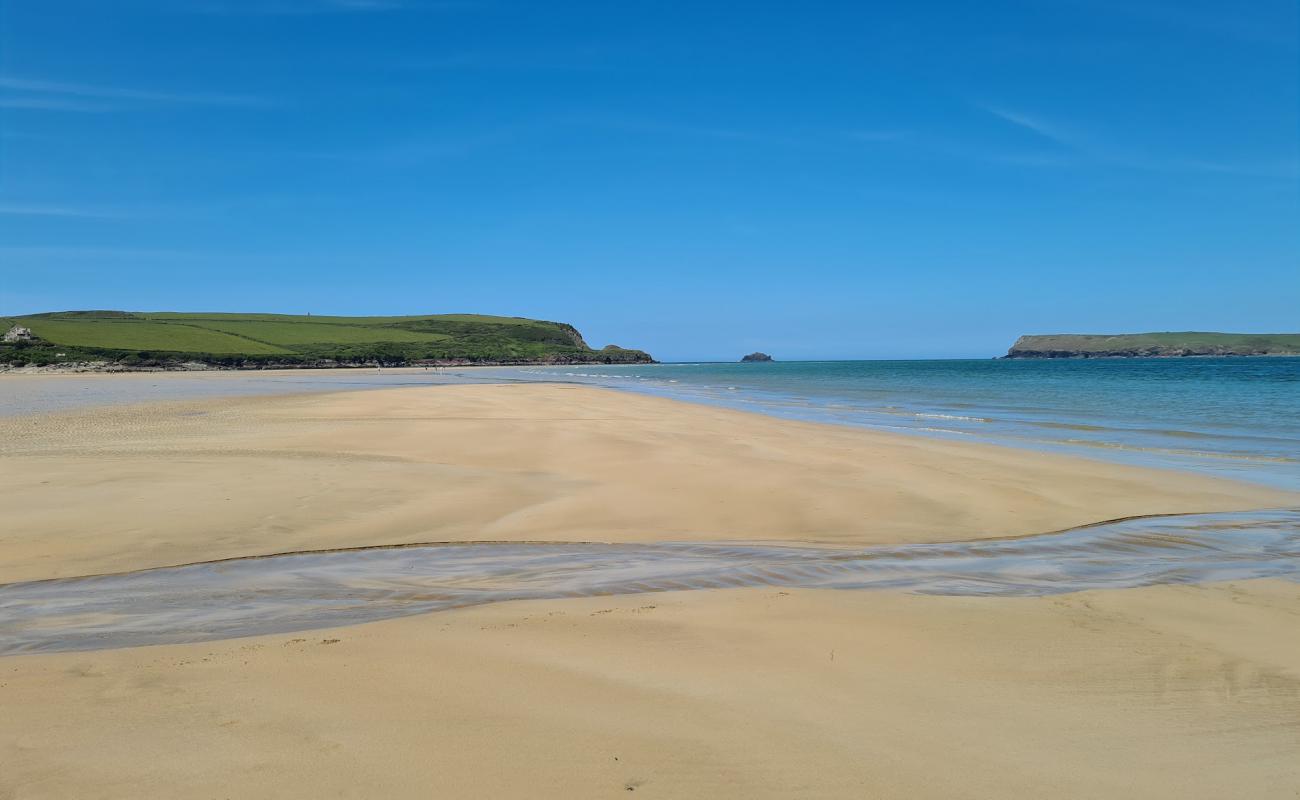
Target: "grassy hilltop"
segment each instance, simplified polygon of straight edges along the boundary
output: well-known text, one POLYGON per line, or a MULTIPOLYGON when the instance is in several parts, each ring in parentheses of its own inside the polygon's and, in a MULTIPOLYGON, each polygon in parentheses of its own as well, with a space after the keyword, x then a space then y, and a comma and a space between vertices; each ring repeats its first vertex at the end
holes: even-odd
POLYGON ((1201 332, 1159 332, 1152 333, 1105 335, 1085 334, 1029 335, 1020 337, 1008 352, 1006 358, 1057 358, 1257 355, 1300 355, 1300 334, 1252 334, 1201 332))
POLYGON ((67 311, 0 319, 0 334, 16 326, 30 329, 34 339, 0 344, 0 363, 46 365, 63 362, 106 361, 126 366, 172 366, 196 362, 215 366, 252 368, 278 366, 393 365, 427 363, 632 363, 653 361, 647 353, 610 346, 598 351, 590 348, 571 324, 510 317, 458 314, 382 317, 353 317, 262 314, 98 311, 67 311))

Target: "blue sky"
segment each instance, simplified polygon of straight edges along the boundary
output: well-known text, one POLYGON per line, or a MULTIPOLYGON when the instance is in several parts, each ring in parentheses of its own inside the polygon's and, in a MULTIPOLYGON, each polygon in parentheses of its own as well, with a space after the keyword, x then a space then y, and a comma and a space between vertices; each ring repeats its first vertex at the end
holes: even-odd
POLYGON ((84 308, 367 313, 485 312, 573 321, 593 343, 644 347, 662 359, 733 358, 757 348, 784 358, 995 356, 1023 331, 1300 330, 1300 50, 1295 0, 1059 0, 964 2, 509 2, 505 0, 0 0, 0 314, 84 308))

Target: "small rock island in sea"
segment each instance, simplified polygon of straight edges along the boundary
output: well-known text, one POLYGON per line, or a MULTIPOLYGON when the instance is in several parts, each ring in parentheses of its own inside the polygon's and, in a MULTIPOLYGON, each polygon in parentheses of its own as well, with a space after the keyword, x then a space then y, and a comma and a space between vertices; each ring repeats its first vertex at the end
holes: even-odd
POLYGON ((742 363, 763 362, 772 362, 774 359, 768 354, 761 352, 755 352, 744 356, 741 360, 742 363))

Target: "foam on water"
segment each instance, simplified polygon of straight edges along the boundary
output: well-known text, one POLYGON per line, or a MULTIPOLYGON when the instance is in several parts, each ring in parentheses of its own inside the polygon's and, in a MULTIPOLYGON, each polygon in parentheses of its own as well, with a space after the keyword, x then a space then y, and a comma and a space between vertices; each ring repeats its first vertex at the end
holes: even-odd
POLYGON ((331 627, 501 601, 753 586, 848 589, 890 588, 926 593, 970 595, 1036 595, 1104 588, 1271 577, 1300 579, 1300 509, 1131 519, 1050 534, 1010 539, 846 549, 803 545, 659 543, 655 544, 487 543, 421 545, 293 554, 230 560, 109 575, 0 585, 0 655, 81 650, 202 641, 331 627))
POLYGON ((526 379, 582 382, 806 420, 988 441, 1016 446, 1063 451, 1144 465, 1193 470, 1300 490, 1300 357, 1216 358, 791 362, 606 366, 597 371, 538 367, 499 371, 501 375, 526 379))

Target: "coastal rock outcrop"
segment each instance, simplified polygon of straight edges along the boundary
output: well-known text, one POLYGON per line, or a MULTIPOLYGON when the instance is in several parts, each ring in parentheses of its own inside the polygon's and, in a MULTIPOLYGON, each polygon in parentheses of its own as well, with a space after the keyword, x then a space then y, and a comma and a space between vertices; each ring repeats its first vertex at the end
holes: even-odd
POLYGON ((768 354, 761 352, 755 352, 744 356, 741 360, 742 363, 767 362, 772 362, 774 359, 768 354))

